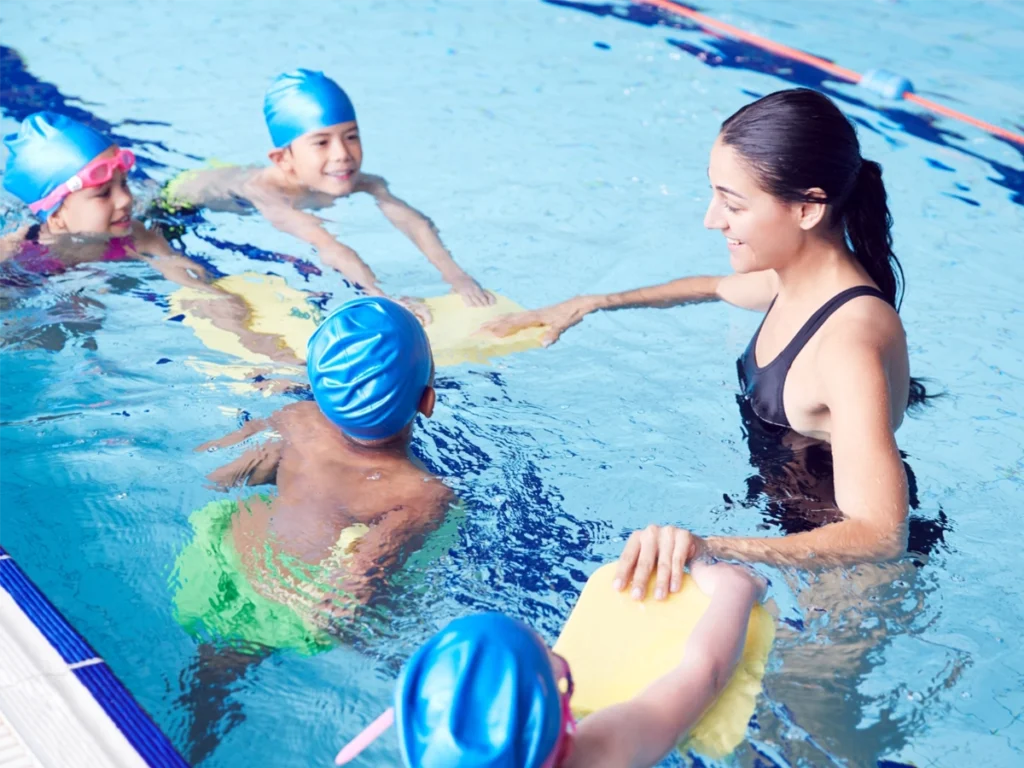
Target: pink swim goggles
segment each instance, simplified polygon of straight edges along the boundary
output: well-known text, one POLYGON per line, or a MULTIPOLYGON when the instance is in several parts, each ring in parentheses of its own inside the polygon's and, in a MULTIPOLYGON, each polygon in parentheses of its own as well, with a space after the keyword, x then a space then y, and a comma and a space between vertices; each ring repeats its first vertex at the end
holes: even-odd
MULTIPOLYGON (((559 683, 564 681, 566 690, 560 691, 561 715, 561 726, 558 738, 548 758, 543 764, 542 768, 558 768, 571 755, 576 728, 576 722, 571 710, 570 703, 574 690, 574 685, 568 661, 562 656, 554 654, 561 664, 562 668, 559 683)), ((335 765, 343 765, 352 761, 374 741, 383 734, 395 723, 395 708, 389 708, 345 746, 335 758, 335 765)))
POLYGON ((59 204, 63 199, 72 193, 87 188, 101 186, 112 180, 116 168, 126 173, 132 168, 135 162, 135 156, 130 150, 121 149, 111 158, 96 158, 45 197, 38 201, 29 205, 30 210, 34 213, 52 208, 59 204))

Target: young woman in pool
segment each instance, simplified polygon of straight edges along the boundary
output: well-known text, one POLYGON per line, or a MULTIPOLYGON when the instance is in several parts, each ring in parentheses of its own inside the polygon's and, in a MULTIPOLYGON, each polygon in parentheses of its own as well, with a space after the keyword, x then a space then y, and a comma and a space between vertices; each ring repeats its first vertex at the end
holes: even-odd
POLYGON ((704 225, 725 235, 734 274, 724 277, 688 277, 658 286, 608 295, 580 296, 554 306, 503 318, 484 327, 501 336, 528 326, 546 325, 549 344, 593 310, 646 306, 662 307, 718 298, 736 306, 765 313, 764 321, 738 362, 742 393, 765 428, 831 444, 837 512, 833 520, 816 528, 776 538, 700 536, 672 526, 652 526, 631 536, 620 559, 619 587, 644 584, 652 570, 658 569, 656 596, 678 588, 685 564, 700 553, 739 560, 798 565, 851 563, 895 559, 905 551, 908 504, 907 479, 894 436, 904 417, 912 390, 905 333, 898 313, 903 272, 892 250, 891 221, 879 164, 863 158, 853 126, 826 96, 804 88, 773 93, 741 109, 724 123, 711 152, 708 174, 713 192, 704 225))

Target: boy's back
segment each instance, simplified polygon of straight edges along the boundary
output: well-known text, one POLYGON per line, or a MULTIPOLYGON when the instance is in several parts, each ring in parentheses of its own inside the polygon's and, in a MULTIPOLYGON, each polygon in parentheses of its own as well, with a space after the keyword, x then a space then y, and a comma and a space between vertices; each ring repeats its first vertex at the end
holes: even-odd
POLYGON ((309 564, 326 562, 345 531, 359 525, 368 527, 351 548, 347 580, 355 589, 367 586, 367 573, 386 566, 417 538, 441 522, 453 496, 440 480, 410 460, 404 445, 381 448, 366 447, 347 439, 313 402, 302 402, 285 407, 267 421, 280 438, 260 447, 254 456, 248 455, 210 477, 227 484, 242 471, 257 481, 273 470, 279 491, 273 499, 258 496, 243 502, 231 530, 235 547, 249 567, 257 567, 255 560, 263 548, 254 544, 268 542, 274 554, 292 557, 309 564))

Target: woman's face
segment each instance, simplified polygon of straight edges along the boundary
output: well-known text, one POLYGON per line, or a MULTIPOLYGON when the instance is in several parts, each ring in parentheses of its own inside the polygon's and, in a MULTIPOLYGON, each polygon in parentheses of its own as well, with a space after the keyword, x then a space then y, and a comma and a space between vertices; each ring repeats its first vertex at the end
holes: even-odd
MULTIPOLYGON (((127 174, 117 167, 111 179, 101 186, 85 188, 72 193, 65 198, 59 208, 48 217, 47 226, 51 232, 61 234, 104 234, 114 236, 125 236, 131 232, 131 213, 133 198, 127 183, 127 174)), ((119 150, 113 146, 96 157, 104 159, 114 157, 119 150)))
POLYGON ((713 194, 703 222, 707 228, 720 230, 726 238, 733 270, 738 274, 782 267, 799 249, 807 233, 801 225, 801 204, 791 204, 779 200, 761 188, 739 154, 719 138, 712 147, 708 172, 713 194))

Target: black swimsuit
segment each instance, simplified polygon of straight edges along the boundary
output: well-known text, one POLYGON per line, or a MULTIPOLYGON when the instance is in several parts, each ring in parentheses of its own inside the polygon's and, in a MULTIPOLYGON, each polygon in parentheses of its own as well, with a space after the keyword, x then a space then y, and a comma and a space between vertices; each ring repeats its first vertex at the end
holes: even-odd
MULTIPOLYGON (((787 535, 811 530, 842 519, 834 498, 832 454, 829 444, 820 441, 794 442, 787 436, 792 434, 783 403, 783 393, 786 377, 792 363, 811 337, 839 307, 858 296, 870 295, 885 299, 875 288, 860 286, 841 292, 831 299, 812 316, 775 360, 763 367, 756 366, 755 353, 760 327, 738 362, 739 377, 743 392, 737 396, 744 434, 755 473, 746 479, 747 491, 744 506, 760 510, 766 529, 777 528, 787 535)), ((944 545, 944 534, 949 528, 948 518, 940 505, 934 514, 921 515, 915 475, 909 464, 903 461, 909 484, 910 516, 908 550, 915 553, 928 554, 944 545)))
MULTIPOLYGON (((756 416, 763 421, 776 426, 790 428, 791 424, 786 416, 783 397, 786 378, 793 362, 813 336, 835 311, 852 299, 867 295, 886 301, 882 293, 874 287, 858 286, 843 291, 833 297, 815 312, 776 358, 762 368, 756 364, 756 347, 764 319, 737 363, 739 380, 745 398, 749 401, 756 416)), ((765 316, 765 321, 774 304, 774 299, 765 316)))

